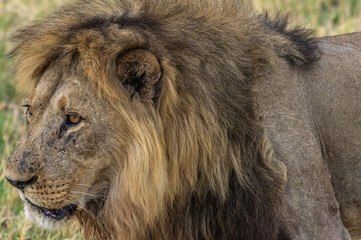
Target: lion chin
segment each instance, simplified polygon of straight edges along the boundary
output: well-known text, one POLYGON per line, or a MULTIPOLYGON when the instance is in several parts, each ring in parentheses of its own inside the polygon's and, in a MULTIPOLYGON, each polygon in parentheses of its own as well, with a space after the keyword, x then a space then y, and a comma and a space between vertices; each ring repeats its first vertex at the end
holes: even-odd
POLYGON ((59 220, 57 220, 48 216, 41 212, 41 210, 35 207, 28 203, 25 203, 24 208, 26 219, 33 222, 42 227, 47 229, 51 229, 58 228, 62 226, 67 222, 68 218, 69 217, 59 220))
POLYGON ((78 205, 72 204, 68 206, 58 209, 49 209, 38 206, 33 203, 28 199, 25 196, 20 190, 19 194, 22 200, 25 201, 24 207, 25 217, 30 221, 35 223, 44 228, 48 229, 52 229, 61 227, 71 219, 78 205))

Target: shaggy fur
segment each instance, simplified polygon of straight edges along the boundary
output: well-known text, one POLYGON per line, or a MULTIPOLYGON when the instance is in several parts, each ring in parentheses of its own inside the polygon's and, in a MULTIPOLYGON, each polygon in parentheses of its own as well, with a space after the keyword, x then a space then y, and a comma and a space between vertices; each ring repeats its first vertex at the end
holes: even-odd
MULTIPOLYGON (((285 60, 295 71, 305 71, 313 67, 320 55, 316 41, 304 29, 288 29, 286 17, 272 20, 267 16, 254 14, 246 4, 230 0, 156 0, 118 0, 114 1, 82 1, 61 9, 42 22, 19 31, 14 37, 17 73, 15 83, 19 91, 32 92, 48 69, 53 69, 54 76, 67 71, 81 72, 101 99, 106 101, 116 134, 102 137, 109 140, 109 148, 112 158, 111 168, 101 169, 106 180, 89 191, 99 194, 96 199, 90 199, 84 210, 77 211, 75 215, 84 227, 85 238, 110 239, 275 239, 279 231, 281 197, 286 181, 284 165, 272 157, 272 150, 264 131, 254 98, 252 90, 255 79, 262 78, 274 70, 276 61, 285 60)), ((60 77, 49 77, 47 81, 62 81, 60 77)))

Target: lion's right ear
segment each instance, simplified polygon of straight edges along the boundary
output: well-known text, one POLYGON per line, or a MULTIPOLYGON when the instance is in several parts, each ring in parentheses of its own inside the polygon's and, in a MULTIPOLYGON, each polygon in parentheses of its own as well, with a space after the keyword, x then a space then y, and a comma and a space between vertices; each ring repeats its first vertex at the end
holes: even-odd
POLYGON ((118 58, 117 65, 117 73, 119 79, 130 94, 131 98, 138 98, 142 100, 150 100, 154 101, 158 97, 157 94, 158 88, 161 75, 161 69, 160 64, 156 56, 149 51, 141 49, 135 49, 127 52, 123 54, 118 58))

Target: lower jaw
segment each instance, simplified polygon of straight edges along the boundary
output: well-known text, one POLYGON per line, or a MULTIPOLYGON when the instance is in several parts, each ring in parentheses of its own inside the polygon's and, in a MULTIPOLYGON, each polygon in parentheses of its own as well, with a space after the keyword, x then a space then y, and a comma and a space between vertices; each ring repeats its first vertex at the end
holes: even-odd
POLYGON ((34 209, 44 215, 44 216, 53 220, 59 221, 63 219, 72 215, 75 211, 77 207, 75 204, 69 205, 59 209, 50 209, 38 206, 30 201, 29 199, 26 199, 27 203, 28 204, 34 209))
POLYGON ((57 229, 62 227, 65 225, 69 218, 65 218, 61 220, 57 220, 52 218, 45 215, 44 215, 42 211, 36 207, 33 206, 26 202, 24 207, 24 211, 26 219, 29 221, 34 223, 42 228, 47 229, 57 229))

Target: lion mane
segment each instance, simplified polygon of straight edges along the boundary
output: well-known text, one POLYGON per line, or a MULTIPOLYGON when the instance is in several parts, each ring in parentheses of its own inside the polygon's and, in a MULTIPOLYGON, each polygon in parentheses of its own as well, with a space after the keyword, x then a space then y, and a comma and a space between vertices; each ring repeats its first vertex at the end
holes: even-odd
MULTIPOLYGON (((111 148, 115 161, 110 170, 104 172, 110 179, 103 196, 90 205, 88 211, 76 211, 75 216, 83 226, 86 239, 275 239, 278 233, 282 192, 285 186, 286 176, 283 164, 272 158, 272 149, 262 127, 260 114, 253 98, 252 86, 255 79, 265 76, 275 69, 276 59, 284 59, 291 67, 301 70, 311 68, 319 56, 316 41, 310 36, 310 32, 303 29, 289 29, 287 18, 270 19, 267 15, 258 15, 251 11, 248 4, 230 0, 219 1, 211 0, 146 0, 118 0, 114 1, 82 1, 62 8, 43 21, 17 32, 14 37, 17 73, 15 83, 17 90, 29 92, 36 86, 43 73, 52 65, 64 72, 81 60, 83 72, 99 97, 106 99, 120 117, 111 121, 119 131, 118 138, 109 140, 115 147, 111 148), (156 82, 146 81, 135 69, 132 73, 118 67, 120 61, 130 67, 134 62, 123 58, 128 52, 135 58, 144 51, 150 52, 159 63, 159 78, 156 82), (120 85, 129 90, 133 107, 125 108, 118 102, 124 102, 124 96, 117 93, 120 85), (126 82, 119 78, 119 73, 131 77, 126 82), (137 145, 125 147, 127 142, 137 145), (122 123, 120 119, 130 119, 122 123)), ((142 67, 147 68, 147 57, 141 57, 142 67)))

